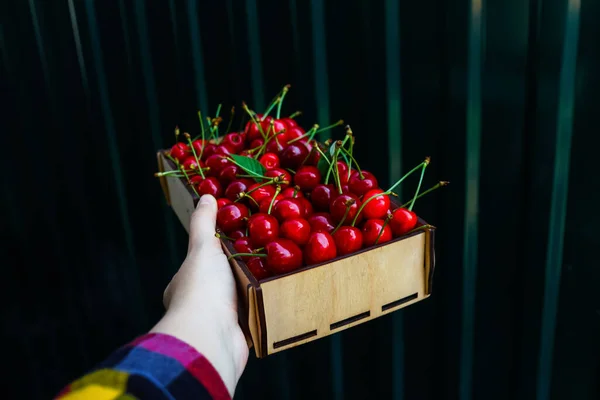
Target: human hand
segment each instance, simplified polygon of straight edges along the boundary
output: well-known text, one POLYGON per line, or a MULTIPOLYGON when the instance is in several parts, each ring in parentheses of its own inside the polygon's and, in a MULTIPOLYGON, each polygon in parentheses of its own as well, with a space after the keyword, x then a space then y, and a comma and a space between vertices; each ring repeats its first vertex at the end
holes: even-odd
POLYGON ((203 195, 191 217, 188 250, 186 259, 165 290, 163 300, 167 312, 151 332, 169 334, 191 345, 208 359, 223 379, 232 397, 237 383, 247 362, 249 352, 244 335, 238 323, 236 287, 234 278, 226 257, 215 234, 217 206, 215 198, 209 195, 203 195))

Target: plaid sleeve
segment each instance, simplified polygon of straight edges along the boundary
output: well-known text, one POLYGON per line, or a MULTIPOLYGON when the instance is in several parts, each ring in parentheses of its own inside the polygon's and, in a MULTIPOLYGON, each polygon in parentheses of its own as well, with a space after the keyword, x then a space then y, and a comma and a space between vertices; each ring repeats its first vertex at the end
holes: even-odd
POLYGON ((138 338, 115 352, 88 374, 70 384, 58 395, 57 399, 68 400, 91 399, 95 400, 126 399, 231 399, 228 391, 220 376, 207 359, 190 346, 172 336, 161 334, 148 334, 138 338))

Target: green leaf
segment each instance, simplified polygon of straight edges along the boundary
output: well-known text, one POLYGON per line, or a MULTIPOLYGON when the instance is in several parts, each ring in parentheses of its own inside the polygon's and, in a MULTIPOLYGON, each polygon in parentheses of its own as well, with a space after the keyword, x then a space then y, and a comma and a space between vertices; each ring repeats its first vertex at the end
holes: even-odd
POLYGON ((265 167, 258 161, 254 159, 249 157, 232 154, 230 156, 234 161, 237 166, 243 169, 246 173, 255 177, 254 179, 258 182, 262 181, 266 172, 265 167))
POLYGON ((320 172, 323 179, 324 179, 327 174, 330 165, 330 161, 326 156, 322 155, 318 162, 317 167, 320 172))

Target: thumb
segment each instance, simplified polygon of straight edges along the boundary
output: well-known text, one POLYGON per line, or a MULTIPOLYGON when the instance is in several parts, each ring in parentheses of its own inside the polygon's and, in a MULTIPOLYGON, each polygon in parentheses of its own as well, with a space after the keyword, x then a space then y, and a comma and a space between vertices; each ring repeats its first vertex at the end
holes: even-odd
POLYGON ((200 199, 195 210, 191 216, 188 252, 190 253, 196 251, 214 249, 220 249, 220 245, 218 240, 215 236, 215 232, 217 208, 216 199, 210 195, 203 195, 200 199))

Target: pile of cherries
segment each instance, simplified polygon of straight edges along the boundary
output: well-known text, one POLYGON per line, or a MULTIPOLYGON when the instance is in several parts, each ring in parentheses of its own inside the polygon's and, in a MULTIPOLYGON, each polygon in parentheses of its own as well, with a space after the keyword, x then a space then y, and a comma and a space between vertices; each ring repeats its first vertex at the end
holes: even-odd
MULTIPOLYGON (((304 266, 318 264, 374 246, 382 244, 417 229, 418 219, 412 208, 417 198, 447 183, 441 182, 419 195, 418 194, 429 159, 425 160, 387 190, 380 189, 378 180, 372 173, 360 168, 353 155, 355 137, 348 126, 343 140, 320 142, 314 140, 315 135, 333 127, 341 125, 343 120, 321 130, 317 124, 306 132, 294 119, 300 112, 288 117, 281 117, 281 105, 290 85, 287 85, 263 114, 256 114, 244 104, 243 108, 249 117, 244 130, 220 135, 219 131, 222 120, 219 107, 216 117, 204 120, 200 114, 201 135, 194 139, 184 132, 185 141, 179 141, 164 154, 179 168, 173 171, 155 174, 184 180, 198 196, 208 194, 217 198, 218 208, 217 218, 218 238, 232 241, 236 253, 232 256, 243 260, 256 278, 261 279, 293 271, 304 266), (412 200, 400 207, 394 206, 389 197, 395 195, 394 190, 409 174, 421 170, 421 177, 418 188, 412 200), (276 107, 276 117, 268 116, 276 107)), ((175 136, 180 139, 179 131, 176 127, 175 136)))

